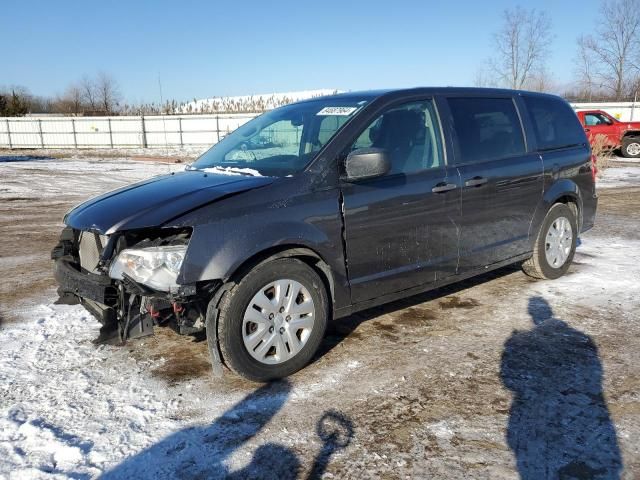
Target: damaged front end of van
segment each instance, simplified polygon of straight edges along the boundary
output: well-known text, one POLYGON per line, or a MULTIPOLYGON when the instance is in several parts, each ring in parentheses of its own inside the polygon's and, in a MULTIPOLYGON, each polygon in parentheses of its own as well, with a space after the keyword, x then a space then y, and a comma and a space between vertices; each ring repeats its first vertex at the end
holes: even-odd
POLYGON ((103 325, 94 343, 122 344, 125 340, 151 335, 155 325, 170 326, 180 334, 191 334, 204 330, 208 303, 222 283, 219 279, 200 281, 197 275, 189 275, 189 244, 198 225, 179 221, 182 216, 199 208, 270 183, 268 177, 215 174, 192 170, 159 177, 123 188, 88 201, 69 212, 64 219, 65 227, 51 255, 54 262, 54 275, 58 284, 59 304, 81 304, 103 325))

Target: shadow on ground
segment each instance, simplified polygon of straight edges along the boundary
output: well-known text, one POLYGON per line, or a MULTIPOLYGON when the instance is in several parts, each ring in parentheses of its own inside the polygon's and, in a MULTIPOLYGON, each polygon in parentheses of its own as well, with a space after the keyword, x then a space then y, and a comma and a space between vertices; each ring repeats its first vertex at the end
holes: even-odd
POLYGON ((49 156, 27 155, 0 155, 0 163, 18 162, 39 161, 49 160, 53 160, 54 158, 49 156))
MULTIPOLYGON (((266 443, 256 448, 249 463, 242 468, 232 471, 225 463, 233 453, 262 431, 286 403, 291 389, 290 383, 285 380, 264 386, 248 395, 208 426, 187 428, 171 435, 136 455, 125 460, 101 477, 108 480, 136 478, 141 479, 183 478, 277 479, 282 480, 300 478, 303 463, 291 449, 277 443, 266 443)), ((307 479, 319 478, 324 474, 333 454, 349 445, 354 435, 353 423, 345 416, 334 411, 326 411, 317 422, 316 433, 322 443, 322 447, 312 462, 307 479)), ((275 424, 274 429, 282 428, 275 424)))
POLYGON ((551 307, 543 297, 530 297, 528 310, 534 327, 527 331, 514 331, 505 344, 501 365, 501 378, 503 383, 513 394, 506 439, 515 456, 520 477, 525 480, 542 479, 620 479, 622 460, 613 423, 604 397, 602 385, 603 370, 596 345, 589 336, 571 327, 563 321, 554 317, 551 307))

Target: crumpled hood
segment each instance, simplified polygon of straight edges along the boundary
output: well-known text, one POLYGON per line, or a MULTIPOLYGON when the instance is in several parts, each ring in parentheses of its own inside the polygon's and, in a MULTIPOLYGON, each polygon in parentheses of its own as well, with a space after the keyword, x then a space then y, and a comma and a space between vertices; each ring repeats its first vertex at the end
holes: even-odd
POLYGON ((227 196, 270 184, 275 180, 271 177, 256 177, 241 175, 230 175, 211 173, 204 173, 200 171, 186 171, 155 177, 96 197, 76 207, 65 216, 64 223, 78 230, 95 230, 103 234, 111 234, 117 231, 161 226, 165 223, 197 208, 227 196))

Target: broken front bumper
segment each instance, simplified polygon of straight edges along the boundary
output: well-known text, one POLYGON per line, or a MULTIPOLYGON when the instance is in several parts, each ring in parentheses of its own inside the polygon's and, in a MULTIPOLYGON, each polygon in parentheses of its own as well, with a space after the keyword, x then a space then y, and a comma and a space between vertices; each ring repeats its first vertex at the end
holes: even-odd
POLYGON ((125 296, 121 287, 113 280, 106 276, 81 271, 80 267, 74 263, 72 259, 63 257, 55 260, 54 265, 54 276, 59 285, 58 292, 60 298, 57 303, 68 304, 82 304, 102 325, 99 336, 94 343, 105 343, 122 342, 128 338, 136 338, 153 334, 153 318, 144 311, 139 301, 132 313, 132 308, 125 308, 126 302, 132 300, 125 296))
POLYGON ((61 297, 71 295, 85 299, 91 300, 108 307, 116 307, 118 300, 118 290, 113 280, 106 276, 83 272, 79 271, 70 260, 63 257, 58 259, 54 263, 54 276, 59 286, 58 292, 61 297))
POLYGON ((81 304, 103 325, 97 343, 110 342, 115 338, 120 342, 153 334, 154 325, 168 325, 181 334, 190 334, 203 331, 208 300, 219 284, 213 283, 198 288, 194 285, 182 285, 176 292, 170 293, 157 291, 136 283, 128 278, 124 280, 115 280, 106 275, 90 273, 81 268, 72 256, 55 257, 54 266, 54 276, 58 284, 59 304, 81 304))

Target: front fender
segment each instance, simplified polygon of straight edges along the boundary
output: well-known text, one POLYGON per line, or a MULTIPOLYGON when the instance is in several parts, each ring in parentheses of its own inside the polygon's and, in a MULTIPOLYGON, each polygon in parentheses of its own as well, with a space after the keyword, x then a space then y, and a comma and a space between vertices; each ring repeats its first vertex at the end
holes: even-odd
POLYGON ((292 196, 283 201, 275 202, 257 199, 242 206, 232 200, 211 205, 204 210, 192 213, 177 224, 192 226, 193 231, 180 275, 176 281, 180 284, 188 284, 200 281, 217 280, 228 281, 240 266, 253 257, 283 246, 304 247, 313 251, 329 266, 337 290, 346 289, 348 285, 342 240, 342 222, 337 189, 329 189, 292 196))
POLYGON ((308 248, 316 252, 324 259, 328 252, 341 250, 341 246, 334 243, 326 233, 308 224, 286 221, 275 222, 267 225, 251 224, 241 227, 234 221, 196 227, 190 241, 188 251, 178 283, 192 283, 196 281, 220 279, 226 281, 247 260, 264 251, 283 245, 292 245, 308 248))

